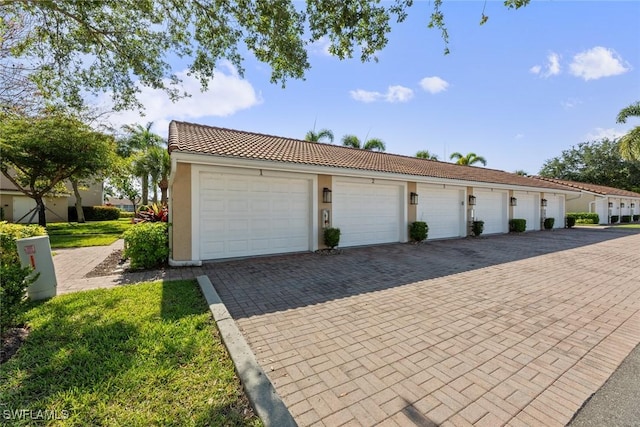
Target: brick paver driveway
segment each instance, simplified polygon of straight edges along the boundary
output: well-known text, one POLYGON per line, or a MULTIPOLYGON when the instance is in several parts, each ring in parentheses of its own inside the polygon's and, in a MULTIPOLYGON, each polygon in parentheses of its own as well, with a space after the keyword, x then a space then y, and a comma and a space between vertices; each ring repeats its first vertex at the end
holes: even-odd
POLYGON ((409 425, 564 426, 590 395, 598 389, 640 340, 640 234, 608 230, 573 229, 444 241, 431 241, 421 245, 403 244, 345 250, 341 255, 306 254, 206 264, 206 271, 277 390, 300 425, 409 425))

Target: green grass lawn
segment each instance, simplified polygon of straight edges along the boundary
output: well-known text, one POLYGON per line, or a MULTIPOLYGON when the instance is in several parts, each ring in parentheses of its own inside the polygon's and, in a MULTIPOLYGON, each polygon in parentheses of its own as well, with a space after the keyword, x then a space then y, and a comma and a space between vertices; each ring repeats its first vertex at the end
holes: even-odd
POLYGON ((47 225, 47 230, 52 248, 66 248, 110 245, 121 237, 122 233, 132 226, 131 218, 124 218, 119 220, 107 221, 95 221, 83 223, 52 223, 47 225))
MULTIPOLYGON (((29 308, 25 317, 32 332, 19 350, 0 370, 0 393, 3 405, 0 411, 30 410, 31 415, 46 411, 58 418, 47 425, 66 426, 106 425, 113 426, 259 426, 262 422, 252 413, 218 331, 195 281, 160 281, 105 290, 89 291, 59 296, 29 308)), ((33 421, 12 419, 11 425, 33 425, 33 421)))
POLYGON ((627 228, 640 229, 640 224, 636 223, 629 223, 625 224, 620 224, 613 226, 616 228, 627 228))

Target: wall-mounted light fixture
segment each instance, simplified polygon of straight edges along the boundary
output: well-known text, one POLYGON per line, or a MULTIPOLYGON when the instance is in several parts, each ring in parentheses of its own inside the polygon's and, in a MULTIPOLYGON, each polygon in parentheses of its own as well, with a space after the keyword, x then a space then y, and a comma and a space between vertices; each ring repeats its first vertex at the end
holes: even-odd
POLYGON ((546 207, 548 202, 547 203, 547 199, 543 199, 545 198, 541 199, 541 207, 546 207))
POLYGON ((323 203, 332 203, 332 190, 328 189, 330 188, 325 187, 324 189, 323 187, 323 203))
POLYGON ((620 208, 624 208, 625 206, 624 202, 621 202, 620 204, 620 208))
POLYGON ((517 206, 517 198, 515 197, 511 197, 510 200, 510 206, 517 206))
POLYGON ((410 204, 413 205, 418 205, 418 197, 419 197, 417 193, 413 192, 411 192, 410 195, 410 204))
POLYGON ((475 206, 476 204, 476 197, 473 195, 469 195, 468 200, 468 204, 471 206, 475 206))
POLYGON ((609 202, 608 205, 609 208, 613 208, 613 202, 609 202))

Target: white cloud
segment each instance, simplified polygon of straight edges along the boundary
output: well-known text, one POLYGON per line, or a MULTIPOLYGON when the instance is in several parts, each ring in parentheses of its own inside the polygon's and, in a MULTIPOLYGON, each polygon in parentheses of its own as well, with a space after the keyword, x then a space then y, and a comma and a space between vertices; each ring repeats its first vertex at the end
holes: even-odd
POLYGON ((433 94, 438 93, 444 91, 449 87, 449 83, 441 78, 436 76, 428 77, 423 78, 420 82, 420 86, 426 91, 433 94))
MULTIPOLYGON (((108 117, 108 121, 113 125, 118 127, 125 124, 154 122, 153 131, 166 136, 168 129, 168 125, 171 120, 183 120, 187 121, 210 116, 226 117, 232 115, 241 110, 250 108, 261 103, 262 99, 249 82, 242 79, 230 64, 224 64, 221 68, 217 69, 214 78, 208 82, 208 91, 202 92, 200 88, 200 83, 194 76, 189 76, 187 70, 175 73, 182 81, 181 87, 192 96, 174 102, 162 91, 140 86, 139 100, 145 108, 143 117, 136 111, 126 111, 116 112, 108 117)), ((103 104, 109 104, 110 93, 102 97, 103 104)))
POLYGON ((613 128, 609 128, 607 129, 598 127, 594 129, 594 131, 587 134, 585 136, 587 140, 598 140, 606 138, 611 139, 618 138, 626 134, 625 132, 617 130, 613 128))
POLYGON ((599 46, 593 48, 579 53, 574 56, 569 68, 572 75, 583 78, 586 81, 622 74, 630 70, 630 66, 623 61, 622 59, 614 50, 599 46))
POLYGON ((547 62, 544 66, 542 65, 535 65, 528 70, 532 73, 544 78, 560 74, 561 70, 560 61, 560 55, 556 53, 552 52, 547 56, 547 62))
POLYGON ((352 90, 349 92, 351 97, 355 100, 366 103, 370 103, 378 101, 383 101, 393 103, 407 102, 414 97, 414 93, 412 89, 398 85, 389 86, 386 93, 383 93, 375 91, 367 91, 362 89, 352 90))
POLYGON ((515 135, 515 139, 518 140, 522 139, 526 136, 522 133, 518 133, 515 135))
POLYGON ((562 107, 566 110, 571 109, 577 106, 578 105, 582 104, 582 100, 575 98, 569 98, 566 100, 561 102, 562 107))
POLYGON ((326 56, 332 56, 330 52, 329 53, 330 42, 328 38, 324 36, 309 45, 310 47, 310 52, 326 56))

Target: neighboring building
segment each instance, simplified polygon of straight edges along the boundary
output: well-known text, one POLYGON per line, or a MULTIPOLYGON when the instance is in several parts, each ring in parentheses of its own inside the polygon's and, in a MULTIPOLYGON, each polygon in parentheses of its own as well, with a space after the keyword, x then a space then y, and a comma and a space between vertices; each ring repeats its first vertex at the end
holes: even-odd
MULTIPOLYGON (((0 172, 0 206, 2 209, 3 220, 11 222, 28 223, 38 223, 38 214, 33 215, 33 210, 36 206, 35 200, 25 195, 0 172)), ((44 197, 44 203, 47 208, 46 213, 46 218, 47 222, 64 222, 68 221, 67 200, 69 196, 66 195, 51 197, 44 197)))
POLYGON ((110 197, 105 202, 107 205, 116 207, 124 211, 130 212, 134 212, 134 205, 132 201, 126 198, 122 198, 110 197))
POLYGON ((566 212, 586 212, 597 213, 601 224, 608 224, 612 222, 611 217, 617 218, 616 222, 620 222, 623 216, 631 216, 640 214, 640 193, 637 193, 606 186, 556 179, 537 177, 533 178, 559 184, 581 191, 580 195, 567 198, 566 203, 566 212))
POLYGON ((196 263, 206 260, 315 250, 322 247, 324 226, 341 228, 340 247, 408 241, 408 225, 417 220, 426 221, 429 227, 429 239, 463 237, 468 235, 469 223, 473 218, 485 221, 484 234, 507 233, 509 218, 526 218, 528 230, 539 230, 544 217, 555 217, 555 227, 564 227, 565 197, 579 197, 581 191, 558 184, 495 170, 279 137, 173 121, 169 128, 169 149, 172 161, 170 183, 171 263, 196 263))

